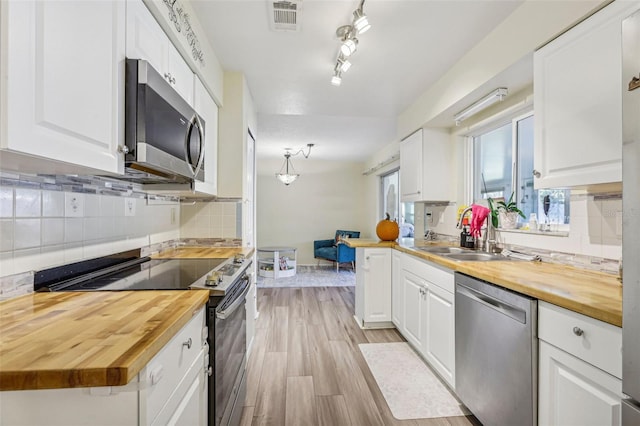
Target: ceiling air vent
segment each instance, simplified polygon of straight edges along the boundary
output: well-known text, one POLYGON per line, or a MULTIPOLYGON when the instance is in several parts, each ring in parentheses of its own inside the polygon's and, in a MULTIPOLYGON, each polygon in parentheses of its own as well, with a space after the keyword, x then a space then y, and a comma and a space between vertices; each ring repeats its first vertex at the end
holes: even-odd
POLYGON ((300 31, 300 18, 302 2, 301 0, 295 1, 269 1, 270 29, 274 31, 300 31))

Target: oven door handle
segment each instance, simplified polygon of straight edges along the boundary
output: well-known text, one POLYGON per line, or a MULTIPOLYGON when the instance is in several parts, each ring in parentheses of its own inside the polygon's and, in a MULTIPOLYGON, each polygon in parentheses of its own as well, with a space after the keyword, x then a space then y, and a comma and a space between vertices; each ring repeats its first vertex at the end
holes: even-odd
POLYGON ((247 286, 239 297, 225 310, 221 311, 216 311, 216 318, 219 319, 224 320, 231 316, 235 311, 239 307, 242 305, 250 288, 250 285, 247 286))

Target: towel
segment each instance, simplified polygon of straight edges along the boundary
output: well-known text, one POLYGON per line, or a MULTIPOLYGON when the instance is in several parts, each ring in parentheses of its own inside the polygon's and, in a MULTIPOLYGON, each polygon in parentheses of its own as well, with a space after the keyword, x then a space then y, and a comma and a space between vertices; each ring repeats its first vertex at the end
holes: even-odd
POLYGON ((489 209, 481 205, 473 204, 472 207, 472 217, 471 221, 470 232, 473 237, 480 238, 481 236, 481 228, 483 224, 490 212, 489 209))

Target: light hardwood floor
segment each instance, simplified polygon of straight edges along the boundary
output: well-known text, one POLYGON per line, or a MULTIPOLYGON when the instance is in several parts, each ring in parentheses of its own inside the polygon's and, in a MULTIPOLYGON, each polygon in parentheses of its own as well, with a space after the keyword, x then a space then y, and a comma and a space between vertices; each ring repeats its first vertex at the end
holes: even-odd
POLYGON ((396 342, 405 341, 395 329, 375 330, 361 330, 353 320, 354 306, 354 287, 318 287, 314 288, 258 288, 258 308, 260 313, 256 326, 256 334, 248 369, 247 395, 241 425, 328 425, 332 426, 358 425, 464 426, 481 424, 473 417, 457 417, 400 421, 394 418, 357 345, 361 343, 396 342))

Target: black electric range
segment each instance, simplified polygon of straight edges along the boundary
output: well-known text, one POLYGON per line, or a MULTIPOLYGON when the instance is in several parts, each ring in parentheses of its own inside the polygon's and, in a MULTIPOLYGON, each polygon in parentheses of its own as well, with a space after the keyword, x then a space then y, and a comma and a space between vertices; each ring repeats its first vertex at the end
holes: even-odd
MULTIPOLYGON (((200 281, 204 282, 207 275, 214 270, 219 269, 223 263, 233 262, 233 259, 222 259, 218 258, 204 259, 154 259, 139 256, 139 249, 75 263, 36 272, 34 278, 34 291, 97 291, 120 290, 184 290, 189 288, 195 283, 200 281)), ((210 288, 204 285, 200 288, 210 288)))

